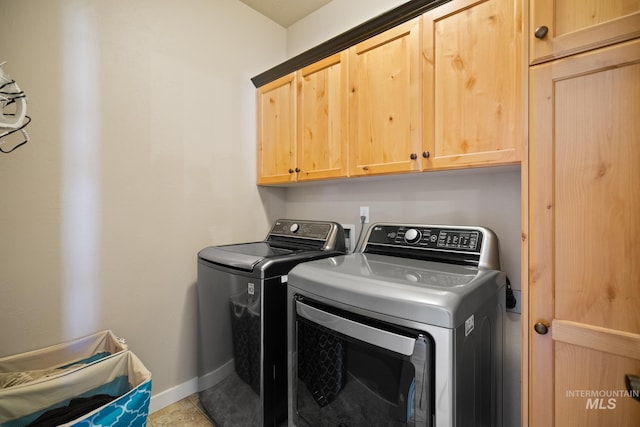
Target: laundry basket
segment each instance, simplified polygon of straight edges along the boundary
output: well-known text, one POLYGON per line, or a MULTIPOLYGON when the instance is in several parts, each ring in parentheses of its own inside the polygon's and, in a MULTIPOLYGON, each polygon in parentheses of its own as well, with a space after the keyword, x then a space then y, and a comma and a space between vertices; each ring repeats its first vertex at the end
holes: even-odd
POLYGON ((141 426, 146 424, 151 392, 151 374, 137 357, 115 338, 110 331, 40 350, 0 359, 0 373, 21 372, 36 378, 0 389, 0 425, 4 427, 19 427, 31 425, 116 426, 141 426), (25 371, 8 371, 17 367, 27 367, 25 371), (65 352, 71 357, 63 361, 65 352), (44 375, 40 375, 42 370, 49 371, 44 375), (94 345, 99 341, 106 344, 94 345))
POLYGON ((105 330, 75 340, 20 354, 0 358, 0 390, 13 386, 26 383, 61 374, 65 371, 77 368, 84 364, 94 363, 100 360, 128 349, 123 339, 118 338, 109 330, 105 330))

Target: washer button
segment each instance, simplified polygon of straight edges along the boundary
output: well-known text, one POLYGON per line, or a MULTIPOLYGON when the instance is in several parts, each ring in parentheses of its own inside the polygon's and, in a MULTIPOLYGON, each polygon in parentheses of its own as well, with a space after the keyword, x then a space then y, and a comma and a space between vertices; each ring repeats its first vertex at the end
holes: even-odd
POLYGON ((406 242, 411 244, 415 243, 419 241, 421 237, 421 233, 417 230, 412 228, 405 232, 405 236, 404 237, 406 242))

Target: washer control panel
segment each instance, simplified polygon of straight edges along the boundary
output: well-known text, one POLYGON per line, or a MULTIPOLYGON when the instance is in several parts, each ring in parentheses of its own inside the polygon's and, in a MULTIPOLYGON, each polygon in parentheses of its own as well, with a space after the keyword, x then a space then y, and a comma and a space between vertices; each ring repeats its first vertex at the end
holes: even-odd
POLYGON ((458 252, 467 252, 480 253, 483 237, 483 230, 470 227, 419 226, 417 225, 389 225, 377 224, 371 227, 367 240, 367 245, 374 244, 404 248, 417 248, 439 250, 458 252))
POLYGON ((275 222, 269 234, 279 236, 296 237, 308 239, 327 240, 334 226, 332 223, 311 221, 303 221, 280 219, 275 222))

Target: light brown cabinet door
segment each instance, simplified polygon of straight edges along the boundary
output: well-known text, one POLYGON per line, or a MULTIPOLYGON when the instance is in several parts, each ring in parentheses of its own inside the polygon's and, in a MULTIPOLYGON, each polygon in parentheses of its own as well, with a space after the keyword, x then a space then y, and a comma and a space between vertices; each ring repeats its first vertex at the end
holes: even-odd
POLYGON ((529 30, 530 52, 530 64, 538 63, 631 39, 640 36, 640 0, 530 0, 530 26, 529 30))
POLYGON ((294 182, 296 178, 295 169, 296 149, 295 126, 295 72, 259 88, 257 92, 257 181, 257 185, 294 182))
POLYGON ((298 71, 297 110, 297 177, 299 181, 343 177, 348 176, 347 165, 348 122, 347 111, 348 75, 347 52, 343 51, 317 62, 298 71))
POLYGON ((429 152, 429 156, 424 158, 423 169, 445 169, 478 166, 510 164, 520 162, 524 136, 524 99, 523 72, 523 25, 521 0, 454 0, 423 15, 424 101, 423 111, 425 151, 429 152))
POLYGON ((599 426, 636 427, 640 424, 640 402, 624 395, 626 374, 640 375, 640 40, 635 40, 532 67, 530 78, 529 237, 529 323, 524 338, 529 350, 529 425, 533 427, 599 426))
POLYGON ((420 93, 421 89, 420 62, 420 19, 416 18, 371 38, 354 46, 349 49, 349 142, 350 146, 349 159, 351 176, 394 173, 420 170, 421 142, 421 104, 420 93))

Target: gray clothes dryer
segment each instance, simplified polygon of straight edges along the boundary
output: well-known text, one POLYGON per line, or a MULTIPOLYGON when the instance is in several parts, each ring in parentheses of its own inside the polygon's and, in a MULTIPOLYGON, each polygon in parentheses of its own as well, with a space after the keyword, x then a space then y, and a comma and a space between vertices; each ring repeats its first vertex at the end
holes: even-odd
POLYGON ((498 239, 491 230, 481 227, 392 224, 374 224, 368 229, 361 252, 297 265, 289 274, 288 292, 289 425, 318 427, 342 425, 352 427, 385 426, 502 427, 502 379, 503 319, 505 308, 506 275, 500 271, 498 239))
POLYGON ((198 354, 200 403, 218 427, 253 426, 277 426, 286 422, 287 409, 286 316, 286 293, 287 273, 298 263, 346 253, 344 231, 338 223, 330 222, 281 219, 276 221, 264 241, 208 247, 198 253, 198 277, 199 337, 198 354))

